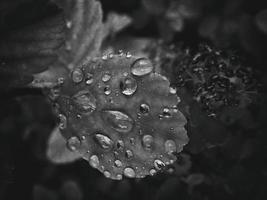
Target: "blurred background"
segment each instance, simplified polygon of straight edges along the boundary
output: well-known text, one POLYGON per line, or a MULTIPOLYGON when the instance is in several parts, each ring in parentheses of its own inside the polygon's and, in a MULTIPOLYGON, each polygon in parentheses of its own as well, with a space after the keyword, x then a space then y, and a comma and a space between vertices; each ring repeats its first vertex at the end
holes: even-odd
MULTIPOLYGON (((119 33, 109 37, 106 46, 120 46, 124 42, 126 50, 130 45, 131 38, 139 39, 136 48, 140 48, 149 40, 159 41, 155 52, 148 50, 151 55, 161 52, 160 56, 150 56, 164 64, 163 58, 171 54, 178 60, 183 56, 186 48, 198 52, 199 43, 206 43, 216 49, 220 49, 238 56, 230 58, 231 62, 239 62, 253 71, 260 84, 260 88, 250 94, 250 103, 240 107, 226 107, 221 111, 217 118, 213 118, 203 111, 197 103, 187 103, 182 109, 185 115, 189 108, 193 114, 190 119, 188 130, 190 141, 173 166, 156 176, 142 179, 124 179, 120 181, 113 181, 106 178, 98 171, 91 168, 87 162, 82 160, 69 164, 55 165, 46 158, 47 141, 52 130, 57 122, 50 105, 39 90, 23 89, 0 93, 0 199, 7 200, 24 199, 43 200, 124 199, 148 199, 159 200, 164 199, 217 200, 234 199, 250 200, 267 199, 267 142, 266 130, 267 108, 266 83, 267 53, 267 7, 266 2, 259 0, 145 0, 101 0, 105 19, 110 12, 126 15, 131 19, 131 24, 119 33), (179 45, 184 47, 173 50, 172 45, 179 45)), ((1 40, 5 40, 5 34, 31 24, 35 23, 44 18, 59 12, 58 8, 47 0, 18 0, 14 1, 2 0, 0 4, 0 32, 1 40)), ((175 65, 170 65, 171 68, 164 71, 175 84, 176 77, 171 72, 175 71, 175 65)), ((188 97, 184 95, 185 102, 188 97)))

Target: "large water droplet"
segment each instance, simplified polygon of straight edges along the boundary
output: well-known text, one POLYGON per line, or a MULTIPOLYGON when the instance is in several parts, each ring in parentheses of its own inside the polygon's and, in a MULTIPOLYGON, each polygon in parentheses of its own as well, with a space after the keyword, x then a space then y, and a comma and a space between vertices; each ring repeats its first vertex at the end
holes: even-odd
POLYGON ((140 112, 143 114, 148 114, 150 110, 150 108, 148 104, 141 104, 140 107, 140 112))
POLYGON ((124 169, 124 175, 129 178, 135 178, 135 172, 132 168, 128 167, 124 169))
POLYGON ((67 146, 71 151, 75 151, 80 147, 81 143, 80 139, 78 137, 74 136, 70 137, 67 141, 67 146))
POLYGON ((66 128, 67 126, 67 120, 65 115, 61 114, 59 114, 59 121, 60 119, 59 125, 59 129, 61 129, 61 130, 66 128))
POLYGON ((125 133, 131 131, 133 127, 133 119, 126 114, 123 113, 119 111, 107 110, 102 112, 102 118, 114 129, 119 132, 125 133))
POLYGON ((156 159, 154 162, 154 166, 157 170, 161 170, 165 167, 165 163, 163 161, 156 159))
POLYGON ((97 134, 96 133, 95 138, 97 142, 102 148, 107 150, 112 148, 113 146, 113 142, 109 137, 102 134, 97 134))
POLYGON ((115 160, 114 164, 115 164, 116 167, 122 167, 122 162, 119 160, 115 160))
POLYGON ((145 149, 147 150, 151 150, 152 146, 154 141, 153 136, 149 135, 144 135, 142 139, 142 143, 145 149))
POLYGON ((85 81, 87 85, 89 85, 93 83, 93 75, 91 73, 87 73, 86 76, 86 80, 85 81))
POLYGON ((147 59, 145 58, 141 58, 137 60, 132 64, 131 69, 131 73, 136 76, 143 76, 148 74, 152 72, 153 71, 153 67, 152 63, 147 59))
POLYGON ((74 95, 73 98, 74 104, 77 108, 78 109, 83 112, 93 112, 96 108, 96 100, 94 96, 88 91, 84 91, 86 90, 82 91, 81 91, 74 95))
POLYGON ((130 150, 126 150, 125 154, 128 159, 132 158, 133 156, 133 152, 130 150))
POLYGON ((103 173, 106 178, 110 178, 111 177, 111 173, 108 171, 104 171, 104 173, 103 173))
POLYGON ((170 91, 171 94, 176 94, 177 91, 176 88, 170 87, 169 91, 170 91))
POLYGON ((122 94, 126 95, 127 96, 133 95, 136 92, 137 88, 137 83, 135 79, 131 77, 127 77, 120 82, 120 87, 122 94))
POLYGON ((164 145, 165 145, 165 150, 167 153, 171 153, 176 152, 176 143, 172 140, 167 140, 164 145))
POLYGON ((105 73, 102 77, 102 81, 105 82, 109 81, 111 77, 112 76, 108 73, 105 73))
POLYGON ((80 83, 83 79, 84 76, 82 70, 80 69, 76 69, 72 72, 71 77, 74 83, 80 83))
POLYGON ((89 164, 94 168, 98 168, 100 163, 99 164, 99 159, 96 155, 92 155, 89 160, 89 164))

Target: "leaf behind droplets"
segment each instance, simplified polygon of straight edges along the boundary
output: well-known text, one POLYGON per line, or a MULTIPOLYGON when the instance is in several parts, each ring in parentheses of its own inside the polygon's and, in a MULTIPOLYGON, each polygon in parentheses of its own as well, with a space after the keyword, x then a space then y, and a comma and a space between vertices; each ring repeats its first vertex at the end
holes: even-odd
POLYGON ((61 134, 59 129, 57 126, 52 132, 48 141, 47 145, 47 149, 46 154, 48 159, 52 162, 57 164, 61 164, 73 162, 81 158, 81 156, 80 154, 76 152, 72 152, 68 149, 66 145, 66 141, 61 134))

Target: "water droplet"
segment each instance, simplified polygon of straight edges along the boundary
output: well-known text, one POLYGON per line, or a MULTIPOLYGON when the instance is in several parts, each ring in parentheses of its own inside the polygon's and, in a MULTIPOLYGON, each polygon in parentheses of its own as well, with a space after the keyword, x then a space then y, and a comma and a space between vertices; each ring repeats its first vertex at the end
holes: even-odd
POLYGON ((155 169, 151 169, 149 172, 151 176, 154 176, 156 174, 156 170, 155 169))
POLYGON ((176 88, 170 87, 170 90, 169 90, 171 94, 176 94, 177 91, 176 88))
POLYGON ((117 143, 117 148, 119 149, 123 149, 124 147, 124 142, 122 140, 118 140, 117 143))
POLYGON ((114 129, 119 132, 126 133, 131 131, 133 127, 133 123, 134 123, 132 118, 122 112, 118 111, 109 110, 107 111, 103 111, 102 114, 102 118, 114 129))
POLYGON ((107 60, 108 58, 108 56, 107 55, 103 55, 102 58, 102 60, 107 60))
POLYGON ((132 168, 128 167, 124 169, 124 175, 129 178, 134 178, 135 176, 135 172, 132 168))
POLYGON ((157 170, 161 170, 165 167, 165 163, 160 160, 156 159, 154 162, 154 166, 157 170))
POLYGON ((130 52, 127 52, 126 54, 126 58, 131 58, 132 56, 130 52))
POLYGON ((86 90, 82 90, 84 91, 79 91, 78 93, 73 96, 73 100, 74 104, 77 108, 78 109, 83 112, 93 112, 96 108, 96 100, 94 96, 88 91, 86 90))
POLYGON ((172 140, 167 140, 164 145, 165 145, 165 150, 167 153, 171 153, 176 152, 176 145, 174 141, 172 140))
POLYGON ((147 59, 145 58, 141 58, 137 60, 132 64, 131 69, 131 73, 136 76, 143 76, 148 74, 152 72, 153 71, 153 67, 152 63, 147 59))
POLYGON ((65 115, 61 114, 59 114, 59 129, 61 129, 61 130, 66 128, 67 126, 67 119, 65 115))
POLYGON ((123 56, 123 51, 121 50, 118 51, 119 56, 123 56))
POLYGON ((134 138, 130 138, 130 142, 133 146, 135 143, 135 139, 134 138))
POLYGON ((122 180, 122 175, 121 174, 117 174, 116 177, 117 180, 122 180))
POLYGON ((113 55, 115 54, 111 53, 107 56, 111 59, 115 56, 113 55))
POLYGON ((116 167, 122 167, 122 162, 119 160, 115 160, 114 164, 115 164, 116 167))
POLYGON ((72 26, 72 22, 68 20, 66 23, 67 28, 69 28, 69 30, 72 26))
POLYGON ((171 117, 171 113, 169 108, 164 108, 163 111, 163 117, 170 118, 171 117))
POLYGON ((145 149, 147 150, 151 150, 152 146, 154 141, 153 136, 149 135, 144 135, 142 138, 142 143, 145 149))
POLYGON ((133 157, 133 152, 130 150, 126 150, 126 152, 125 153, 127 158, 129 159, 133 157))
POLYGON ((67 141, 67 146, 71 151, 75 151, 80 147, 81 143, 80 139, 78 137, 74 136, 70 137, 67 141))
POLYGON ((112 76, 108 73, 105 73, 102 77, 102 81, 105 82, 109 81, 111 77, 112 76))
POLYGON ((92 155, 89 160, 89 164, 94 168, 98 168, 100 163, 99 164, 99 159, 96 155, 92 155))
POLYGON ((110 95, 111 94, 111 90, 109 86, 105 86, 107 87, 104 87, 104 94, 106 95, 110 95))
POLYGON ((141 104, 140 107, 140 112, 143 114, 148 114, 150 109, 149 105, 145 104, 141 104))
POLYGON ((120 87, 122 94, 129 96, 132 95, 136 92, 137 88, 137 83, 135 79, 130 77, 126 77, 123 81, 120 82, 120 87))
POLYGON ((86 76, 86 84, 89 85, 93 83, 93 75, 91 73, 87 73, 86 76))
POLYGON ((113 142, 109 137, 102 134, 97 134, 96 133, 95 138, 97 142, 102 148, 107 150, 112 148, 113 146, 113 142))
POLYGON ((58 85, 63 85, 64 83, 64 79, 65 78, 61 77, 60 78, 59 77, 57 81, 58 85))
POLYGON ((81 69, 74 69, 76 70, 72 71, 71 77, 72 77, 73 82, 78 83, 80 83, 83 79, 83 73, 81 69))
POLYGON ((104 171, 104 173, 103 173, 106 178, 110 178, 111 177, 111 173, 108 171, 104 171))

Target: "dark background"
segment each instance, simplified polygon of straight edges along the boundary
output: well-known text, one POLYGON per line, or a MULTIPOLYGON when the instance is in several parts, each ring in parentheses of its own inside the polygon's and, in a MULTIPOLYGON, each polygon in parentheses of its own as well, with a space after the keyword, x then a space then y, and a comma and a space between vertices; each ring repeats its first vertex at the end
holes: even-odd
MULTIPOLYGON (((191 132, 190 142, 179 156, 173 168, 154 177, 150 177, 140 180, 125 179, 121 181, 114 181, 107 179, 99 172, 91 168, 86 161, 78 161, 72 164, 60 165, 54 165, 47 160, 45 155, 47 139, 57 120, 53 114, 50 105, 39 90, 23 89, 2 93, 0 97, 0 199, 22 199, 47 200, 60 199, 69 200, 92 199, 192 199, 200 200, 218 199, 248 199, 267 199, 267 169, 266 102, 267 24, 267 7, 263 1, 257 0, 205 0, 201 1, 193 0, 142 0, 101 0, 105 16, 111 11, 129 15, 133 20, 133 24, 111 39, 115 41, 125 36, 160 39, 169 44, 183 43, 183 45, 193 49, 200 43, 206 42, 215 47, 226 50, 233 50, 239 54, 243 64, 252 68, 257 74, 261 86, 254 95, 255 99, 250 105, 240 109, 230 108, 225 110, 219 119, 214 120, 207 117, 205 113, 195 112, 197 123, 204 125, 191 132)), ((0 2, 0 33, 2 41, 7 33, 36 22, 59 11, 54 5, 48 4, 46 0, 19 0, 10 2, 5 0, 0 2)))

